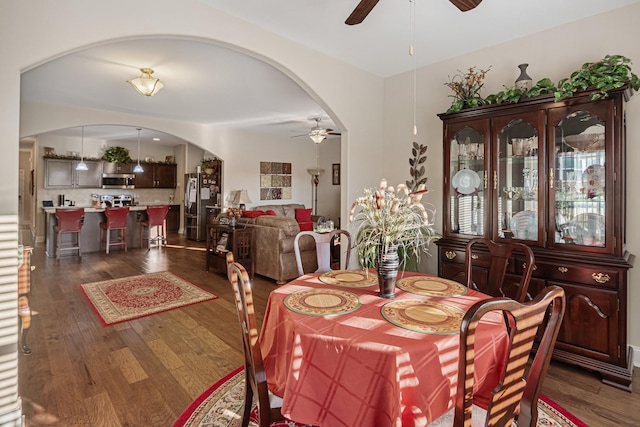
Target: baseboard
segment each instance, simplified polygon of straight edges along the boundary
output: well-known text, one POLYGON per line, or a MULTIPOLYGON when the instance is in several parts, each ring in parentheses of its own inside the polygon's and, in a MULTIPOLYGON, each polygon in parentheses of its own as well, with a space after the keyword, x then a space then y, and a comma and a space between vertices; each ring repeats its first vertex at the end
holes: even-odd
POLYGON ((634 367, 640 367, 640 347, 636 346, 630 346, 633 350, 633 363, 634 367))

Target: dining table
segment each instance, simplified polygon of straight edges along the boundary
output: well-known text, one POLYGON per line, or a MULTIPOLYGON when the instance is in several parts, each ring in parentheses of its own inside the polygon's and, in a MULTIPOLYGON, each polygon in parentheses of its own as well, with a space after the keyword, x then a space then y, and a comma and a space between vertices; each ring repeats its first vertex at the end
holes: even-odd
MULTIPOLYGON (((287 418, 300 423, 323 427, 388 426, 425 426, 447 412, 454 404, 458 372, 460 323, 465 313, 474 303, 490 297, 454 281, 420 273, 400 273, 395 298, 380 298, 376 270, 336 270, 304 275, 272 291, 268 300, 259 338, 269 390, 282 399, 281 413, 287 418)), ((486 407, 492 390, 498 383, 508 351, 508 338, 503 318, 496 312, 484 317, 476 332, 474 404, 486 407)))

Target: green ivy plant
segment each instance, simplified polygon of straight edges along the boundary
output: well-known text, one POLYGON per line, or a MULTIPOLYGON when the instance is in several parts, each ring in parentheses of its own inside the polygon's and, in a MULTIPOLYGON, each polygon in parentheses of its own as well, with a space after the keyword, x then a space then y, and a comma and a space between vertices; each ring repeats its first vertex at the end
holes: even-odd
POLYGON ((406 185, 411 192, 416 191, 421 184, 426 184, 427 180, 427 177, 423 177, 426 171, 424 164, 427 158, 426 154, 427 146, 413 141, 412 151, 411 149, 412 157, 409 158, 410 170, 409 172, 412 179, 406 181, 406 185))
POLYGON ((631 70, 631 60, 621 55, 606 55, 603 59, 597 62, 587 62, 578 70, 573 72, 570 77, 560 80, 555 95, 555 101, 570 97, 577 91, 593 88, 598 89, 591 94, 591 99, 596 100, 607 96, 608 91, 621 87, 628 83, 636 92, 640 87, 640 79, 631 70))
MULTIPOLYGON (((525 98, 530 98, 546 94, 553 94, 556 102, 572 96, 577 92, 593 88, 596 89, 590 96, 593 101, 608 96, 608 91, 629 84, 633 90, 640 91, 640 78, 631 71, 631 59, 621 55, 606 55, 602 60, 595 62, 586 62, 580 69, 573 72, 570 77, 561 79, 556 86, 549 78, 544 78, 536 83, 530 90, 524 92, 514 86, 508 87, 501 91, 483 98, 479 97, 479 89, 473 93, 474 98, 471 102, 461 99, 459 91, 454 95, 455 100, 447 111, 447 113, 462 111, 462 109, 489 104, 516 103, 525 98)), ((453 89, 451 82, 445 84, 453 89)))

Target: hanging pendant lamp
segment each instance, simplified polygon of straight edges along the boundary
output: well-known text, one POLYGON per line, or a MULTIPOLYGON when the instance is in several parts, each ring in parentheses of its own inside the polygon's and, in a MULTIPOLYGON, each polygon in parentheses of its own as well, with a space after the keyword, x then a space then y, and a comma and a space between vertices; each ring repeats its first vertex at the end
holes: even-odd
POLYGON ((157 78, 152 77, 154 70, 150 68, 141 68, 140 70, 142 74, 138 77, 134 79, 126 81, 129 83, 140 93, 146 96, 153 96, 163 88, 164 84, 157 78))
POLYGON ((138 134, 138 140, 137 142, 138 148, 137 165, 134 167, 133 172, 136 173, 140 173, 144 172, 144 170, 140 164, 140 136, 141 128, 137 128, 138 134))
POLYGON ((81 141, 81 158, 80 162, 76 165, 76 170, 81 171, 85 171, 89 170, 87 165, 84 161, 84 126, 82 126, 81 141))

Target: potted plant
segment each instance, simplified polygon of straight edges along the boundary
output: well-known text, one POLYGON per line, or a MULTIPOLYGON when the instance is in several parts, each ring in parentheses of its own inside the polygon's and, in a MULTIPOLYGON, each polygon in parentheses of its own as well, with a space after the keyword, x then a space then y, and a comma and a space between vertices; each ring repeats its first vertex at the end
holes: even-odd
POLYGON ((129 155, 129 150, 122 147, 114 146, 116 147, 111 147, 106 150, 103 156, 103 159, 109 162, 114 163, 128 163, 132 161, 129 155))
POLYGON ((352 206, 349 219, 356 226, 354 244, 357 248, 360 264, 367 268, 377 267, 380 284, 380 296, 388 298, 395 296, 395 281, 399 267, 412 258, 419 261, 421 253, 428 253, 428 245, 436 235, 432 227, 435 208, 427 210, 421 202, 422 196, 428 192, 424 184, 420 184, 415 192, 410 192, 405 184, 398 185, 396 189, 387 185, 386 179, 382 179, 377 189, 372 188, 364 189, 363 195, 355 200, 352 206))
POLYGON ((214 170, 217 165, 217 160, 214 158, 206 158, 202 160, 201 166, 203 171, 207 174, 213 174, 214 170))

